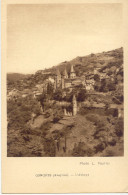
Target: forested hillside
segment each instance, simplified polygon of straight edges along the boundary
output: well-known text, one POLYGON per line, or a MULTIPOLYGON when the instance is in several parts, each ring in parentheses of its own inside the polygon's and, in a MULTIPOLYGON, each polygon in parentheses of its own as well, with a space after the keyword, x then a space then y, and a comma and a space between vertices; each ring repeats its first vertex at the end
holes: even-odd
POLYGON ((99 156, 123 156, 124 148, 124 129, 123 106, 124 101, 123 86, 123 48, 119 48, 111 51, 94 54, 82 57, 77 57, 69 62, 65 61, 56 66, 43 70, 39 70, 34 74, 31 75, 13 74, 7 76, 7 106, 8 138, 7 140, 8 156, 21 157, 19 156, 34 157, 39 156, 43 157, 56 156, 70 156, 74 157, 81 156, 99 156), (84 84, 67 88, 55 88, 55 75, 58 68, 62 74, 66 66, 68 76, 70 72, 71 66, 72 64, 76 73, 76 79, 78 78, 84 77, 84 84), (73 97, 75 97, 77 108, 77 115, 72 115, 73 105, 73 97), (93 81, 93 90, 88 91, 86 80, 93 81), (68 115, 63 114, 65 109, 68 113, 68 115), (90 79, 87 75, 91 75, 90 79), (96 69, 98 72, 94 73, 96 69))

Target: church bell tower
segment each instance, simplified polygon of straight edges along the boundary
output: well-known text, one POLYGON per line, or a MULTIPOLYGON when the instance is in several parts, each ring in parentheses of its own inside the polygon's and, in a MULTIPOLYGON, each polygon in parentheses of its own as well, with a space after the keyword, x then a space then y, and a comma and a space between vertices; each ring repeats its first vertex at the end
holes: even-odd
POLYGON ((75 78, 76 77, 76 73, 75 73, 73 65, 71 65, 70 78, 75 78))
POLYGON ((77 113, 77 103, 75 95, 73 95, 72 103, 73 105, 73 115, 74 117, 77 113))

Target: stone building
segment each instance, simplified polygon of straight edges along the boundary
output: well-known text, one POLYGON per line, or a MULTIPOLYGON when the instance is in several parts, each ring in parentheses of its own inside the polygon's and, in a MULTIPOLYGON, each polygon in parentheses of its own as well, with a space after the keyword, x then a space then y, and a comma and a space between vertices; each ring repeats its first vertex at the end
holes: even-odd
POLYGON ((77 113, 77 103, 75 95, 73 95, 73 101, 72 99, 73 107, 73 115, 74 117, 77 113))
POLYGON ((57 69, 57 72, 55 80, 55 89, 56 89, 61 86, 61 78, 62 80, 61 75, 59 69, 57 69))
POLYGON ((76 74, 74 70, 73 65, 71 65, 70 77, 71 79, 76 77, 76 74))
POLYGON ((80 84, 84 85, 85 83, 85 76, 79 77, 77 77, 75 72, 74 69, 73 65, 71 65, 71 69, 69 75, 69 77, 67 72, 66 69, 64 71, 61 75, 60 72, 57 68, 57 72, 55 78, 54 87, 55 91, 57 88, 65 89, 63 88, 73 88, 75 86, 79 86, 80 84))
POLYGON ((65 109, 67 108, 64 108, 64 115, 67 116, 73 116, 77 115, 78 108, 77 105, 77 101, 75 95, 73 95, 72 102, 72 111, 70 111, 70 112, 65 109))
POLYGON ((8 101, 12 100, 16 101, 14 100, 18 100, 16 99, 18 98, 21 96, 21 92, 16 89, 11 89, 13 90, 8 91, 7 95, 7 99, 8 101))

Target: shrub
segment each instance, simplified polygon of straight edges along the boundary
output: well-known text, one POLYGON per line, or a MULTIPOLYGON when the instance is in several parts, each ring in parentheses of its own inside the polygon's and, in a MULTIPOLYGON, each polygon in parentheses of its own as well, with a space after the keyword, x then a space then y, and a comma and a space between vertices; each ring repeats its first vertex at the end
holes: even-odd
POLYGON ((92 114, 88 114, 86 117, 86 119, 96 124, 98 124, 100 122, 101 118, 99 115, 92 114))
POLYGON ((94 80, 98 82, 100 81, 100 76, 97 74, 94 75, 94 80))
POLYGON ((53 123, 57 123, 61 118, 60 116, 57 116, 53 118, 53 123))
POLYGON ((85 89, 81 89, 78 94, 77 101, 80 101, 81 102, 85 100, 86 96, 86 90, 85 89))
POLYGON ((56 154, 56 148, 54 140, 51 138, 47 139, 44 141, 44 148, 45 156, 54 157, 56 154))
POLYGON ((124 123, 122 118, 121 118, 119 119, 118 120, 118 121, 115 127, 115 131, 116 135, 120 137, 123 136, 124 128, 124 123))
POLYGON ((75 145, 72 152, 72 156, 80 157, 81 156, 93 156, 94 152, 91 148, 90 148, 83 142, 79 142, 78 145, 75 145))
POLYGON ((8 129, 9 128, 15 129, 20 128, 22 128, 28 125, 27 124, 27 123, 31 118, 32 113, 36 114, 34 115, 39 115, 40 113, 40 107, 37 100, 35 100, 30 97, 25 97, 27 98, 19 98, 16 103, 12 100, 8 102, 7 103, 7 114, 9 121, 8 129))
POLYGON ((112 138, 114 137, 109 137, 108 142, 108 144, 112 146, 116 145, 116 139, 112 138))
POLYGON ((57 111, 56 109, 53 115, 53 123, 57 123, 59 120, 63 118, 63 111, 60 107, 60 110, 58 107, 57 111))
POLYGON ((108 151, 108 148, 105 152, 104 156, 106 157, 110 157, 115 156, 115 152, 109 149, 108 151))
POLYGON ((62 96, 62 90, 58 89, 57 89, 55 93, 53 95, 53 99, 57 101, 61 101, 63 99, 62 96))
POLYGON ((48 121, 47 121, 41 125, 40 130, 45 131, 49 130, 51 126, 51 123, 48 121))
POLYGON ((103 151, 106 147, 106 144, 104 143, 100 143, 94 147, 95 149, 96 154, 98 152, 99 152, 103 151))

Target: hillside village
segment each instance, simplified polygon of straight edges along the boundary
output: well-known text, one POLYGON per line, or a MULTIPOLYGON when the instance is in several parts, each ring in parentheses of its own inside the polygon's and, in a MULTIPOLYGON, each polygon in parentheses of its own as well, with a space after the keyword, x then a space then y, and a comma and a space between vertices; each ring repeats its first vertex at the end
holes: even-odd
POLYGON ((12 79, 14 75, 7 75, 7 109, 8 131, 8 156, 80 156, 123 156, 123 48, 119 48, 111 51, 95 54, 91 54, 84 57, 78 57, 68 62, 66 61, 58 65, 48 69, 38 71, 34 74, 30 75, 21 75, 14 79, 12 79))

